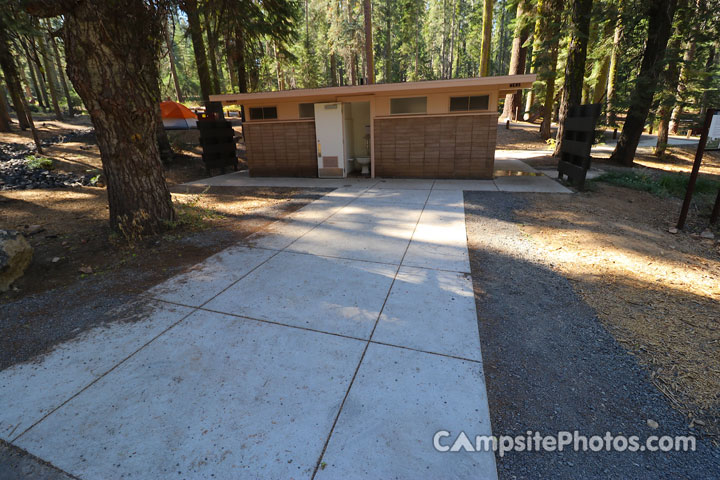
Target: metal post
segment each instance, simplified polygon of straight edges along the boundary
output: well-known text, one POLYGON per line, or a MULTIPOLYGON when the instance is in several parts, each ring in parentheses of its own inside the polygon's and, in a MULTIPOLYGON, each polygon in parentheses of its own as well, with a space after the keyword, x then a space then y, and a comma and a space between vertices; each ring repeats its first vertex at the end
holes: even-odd
POLYGON ((707 109, 706 115, 694 162, 687 189, 677 226, 679 230, 684 227, 692 198, 706 144, 710 125, 712 118, 716 111, 713 109, 707 109))

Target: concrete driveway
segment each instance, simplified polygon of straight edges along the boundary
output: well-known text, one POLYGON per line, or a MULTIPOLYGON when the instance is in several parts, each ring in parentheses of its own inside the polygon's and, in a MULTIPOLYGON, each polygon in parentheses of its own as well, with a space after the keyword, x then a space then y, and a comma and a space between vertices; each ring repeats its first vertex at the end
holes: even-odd
MULTIPOLYGON (((437 452, 432 438, 439 430, 489 436, 491 430, 466 241, 463 189, 498 190, 493 181, 367 180, 341 187, 255 235, 148 292, 147 298, 118 315, 115 323, 88 332, 34 361, 0 371, 0 437, 79 478, 360 478, 497 478, 493 452, 437 452)), ((513 177, 517 189, 530 179, 548 177, 513 177)))

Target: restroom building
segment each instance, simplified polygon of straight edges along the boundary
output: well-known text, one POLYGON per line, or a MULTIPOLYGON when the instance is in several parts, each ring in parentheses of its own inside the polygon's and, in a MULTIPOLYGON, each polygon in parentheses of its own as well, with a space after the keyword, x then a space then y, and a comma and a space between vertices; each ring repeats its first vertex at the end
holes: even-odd
POLYGON ((245 113, 243 128, 250 176, 290 176, 340 178, 350 175, 364 175, 376 177, 485 179, 493 176, 498 114, 498 99, 532 85, 536 75, 505 76, 305 89, 239 94, 211 95, 210 101, 220 101, 224 105, 242 105, 245 113))

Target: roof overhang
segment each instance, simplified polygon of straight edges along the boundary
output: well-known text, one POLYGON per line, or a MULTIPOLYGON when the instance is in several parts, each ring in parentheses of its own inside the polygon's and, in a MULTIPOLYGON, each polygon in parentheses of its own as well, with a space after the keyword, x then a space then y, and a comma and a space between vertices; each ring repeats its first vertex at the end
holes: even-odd
POLYGON ((524 75, 515 75, 427 81, 380 84, 288 90, 250 93, 210 95, 210 101, 218 101, 224 104, 241 104, 247 102, 267 100, 300 100, 304 97, 368 95, 416 94, 423 92, 476 89, 487 91, 497 91, 501 94, 512 93, 520 89, 531 88, 536 78, 536 74, 526 74, 524 75))

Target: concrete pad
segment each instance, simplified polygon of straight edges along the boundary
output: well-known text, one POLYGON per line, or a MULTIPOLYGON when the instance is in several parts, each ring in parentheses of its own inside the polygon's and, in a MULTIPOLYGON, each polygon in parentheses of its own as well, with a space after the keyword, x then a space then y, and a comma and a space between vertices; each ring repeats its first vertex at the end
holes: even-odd
POLYGON ((282 252, 270 260, 207 304, 205 308, 227 313, 247 316, 259 319, 360 338, 368 338, 384 302, 396 271, 394 266, 282 252))
POLYGON ((470 437, 490 434, 490 422, 481 364, 394 347, 371 344, 351 388, 322 460, 327 465, 316 474, 318 479, 347 479, 384 478, 416 480, 420 478, 497 479, 493 452, 438 452, 433 447, 433 437, 439 430, 446 430, 456 435, 462 430, 470 437))
MULTIPOLYGON (((457 206, 453 203, 451 206, 433 205, 427 204, 419 220, 419 226, 432 225, 439 227, 459 228, 464 229, 465 223, 465 215, 464 206, 457 206)), ((455 192, 461 194, 463 192, 455 192)))
MULTIPOLYGON (((507 171, 528 172, 532 173, 538 171, 526 163, 517 158, 496 158, 494 166, 494 170, 507 171)), ((549 150, 546 154, 552 153, 549 150)))
POLYGON ((176 276, 151 289, 148 293, 151 297, 170 302, 199 307, 272 256, 274 252, 268 250, 247 248, 242 246, 233 246, 217 254, 194 266, 184 273, 176 276))
POLYGON ((288 251, 358 260, 395 264, 399 264, 410 240, 415 224, 411 223, 397 223, 393 224, 373 223, 337 222, 330 219, 306 234, 287 248, 288 251))
POLYGON ((193 185, 224 186, 273 187, 290 187, 323 188, 364 187, 368 187, 376 183, 376 179, 362 178, 351 178, 329 179, 294 177, 250 177, 247 171, 241 171, 212 177, 189 182, 186 184, 193 185))
POLYGON ((438 179, 434 185, 433 190, 457 190, 461 191, 465 190, 476 191, 496 191, 498 190, 493 180, 453 180, 449 179, 443 180, 438 179))
POLYGON ((409 178, 405 179, 401 178, 394 178, 390 179, 376 178, 377 182, 373 187, 379 189, 411 189, 430 190, 433 186, 434 179, 415 179, 409 178))
POLYGON ((309 478, 314 468, 363 350, 364 342, 199 311, 137 354, 27 433, 17 442, 19 446, 78 477, 95 479, 112 478, 309 478))
POLYGON ((464 226, 458 222, 453 227, 434 224, 418 224, 407 252, 401 265, 470 273, 469 257, 466 245, 466 232, 464 226))
POLYGON ((471 279, 466 274, 425 269, 401 267, 392 288, 373 336, 372 340, 430 352, 460 357, 477 361, 481 360, 476 308, 471 279))
POLYGON ((331 222, 344 222, 393 225, 398 223, 405 224, 415 224, 418 220, 422 211, 422 206, 379 204, 358 199, 350 204, 337 211, 330 219, 331 222))
POLYGON ((432 206, 452 207, 464 209, 464 198, 462 189, 447 190, 441 189, 433 189, 430 194, 426 204, 426 208, 432 206))
POLYGON ((430 190, 394 189, 379 189, 373 188, 368 190, 360 196, 358 200, 377 203, 377 204, 388 203, 395 205, 405 205, 420 206, 424 205, 429 196, 430 190))
POLYGON ((551 193, 572 193, 572 191, 557 182, 546 176, 528 176, 506 177, 498 177, 495 181, 500 191, 513 192, 551 193))
POLYGON ((245 246, 259 248, 275 250, 283 250, 299 238, 312 230, 321 220, 311 219, 307 221, 304 220, 284 219, 273 223, 262 230, 255 233, 243 239, 240 243, 245 246))
POLYGON ((97 314, 107 316, 108 323, 85 332, 74 339, 58 346, 48 353, 31 361, 13 366, 0 372, 0 438, 10 441, 127 357, 192 311, 188 308, 147 301, 128 305, 119 310, 97 314))
POLYGON ((312 224, 316 224, 320 223, 328 218, 350 203, 354 199, 356 195, 346 198, 345 197, 331 196, 327 195, 286 216, 283 220, 295 220, 312 224))

